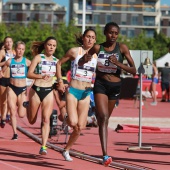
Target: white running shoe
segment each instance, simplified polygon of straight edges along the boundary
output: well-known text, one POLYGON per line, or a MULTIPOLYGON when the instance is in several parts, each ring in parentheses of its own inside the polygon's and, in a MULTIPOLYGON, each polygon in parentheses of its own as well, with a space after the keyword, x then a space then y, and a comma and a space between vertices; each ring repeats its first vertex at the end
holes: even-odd
POLYGON ((150 105, 155 106, 157 105, 157 102, 151 102, 150 105))
POLYGON ((74 160, 70 157, 69 152, 70 151, 66 151, 64 150, 62 154, 66 161, 70 161, 70 162, 74 160))

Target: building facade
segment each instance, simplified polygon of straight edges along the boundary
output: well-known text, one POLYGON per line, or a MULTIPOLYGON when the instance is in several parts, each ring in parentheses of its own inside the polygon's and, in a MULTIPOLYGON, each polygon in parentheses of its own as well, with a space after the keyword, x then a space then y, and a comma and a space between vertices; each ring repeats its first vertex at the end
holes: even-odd
POLYGON ((161 6, 161 32, 162 32, 168 37, 170 37, 170 6, 168 6, 164 5, 166 6, 161 6))
MULTIPOLYGON (((86 27, 94 27, 97 25, 101 25, 99 26, 104 27, 106 23, 113 21, 115 22, 120 26, 121 30, 121 34, 126 36, 129 37, 134 37, 140 34, 142 30, 145 30, 147 36, 149 37, 153 37, 155 30, 159 33, 160 31, 160 19, 161 15, 160 6, 160 0, 86 0, 86 27)), ((83 1, 84 0, 70 0, 70 19, 76 20, 75 21, 77 26, 82 28, 83 1)))
POLYGON ((2 22, 2 4, 3 4, 2 0, 0 0, 0 22, 2 22))
POLYGON ((65 22, 66 14, 66 8, 58 5, 51 0, 8 0, 3 6, 2 19, 4 24, 10 24, 17 23, 22 25, 26 25, 32 21, 38 21, 42 23, 40 24, 48 24, 52 26, 50 27, 56 27, 59 23, 64 22, 65 22))

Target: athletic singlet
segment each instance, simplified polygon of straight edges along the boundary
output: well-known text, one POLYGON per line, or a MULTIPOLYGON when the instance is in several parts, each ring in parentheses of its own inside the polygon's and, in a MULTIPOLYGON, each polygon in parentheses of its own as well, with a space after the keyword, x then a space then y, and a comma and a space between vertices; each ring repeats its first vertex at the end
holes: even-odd
POLYGON ((23 57, 21 62, 17 62, 16 63, 15 58, 13 58, 11 59, 10 68, 10 78, 15 78, 19 79, 22 78, 26 78, 27 76, 27 72, 28 68, 26 64, 26 59, 27 58, 23 57))
POLYGON ((45 59, 45 55, 44 54, 40 54, 41 58, 41 62, 37 65, 34 72, 37 74, 46 75, 50 75, 52 77, 55 75, 56 71, 56 65, 58 61, 58 59, 53 56, 53 61, 48 61, 45 59))
POLYGON ((6 61, 11 58, 14 58, 15 56, 15 54, 14 53, 10 54, 5 50, 5 56, 2 60, 1 62, 6 61))
POLYGON ((83 51, 82 47, 79 47, 78 50, 78 54, 76 58, 71 63, 71 78, 74 79, 86 82, 92 82, 92 78, 96 69, 97 61, 97 56, 98 55, 94 54, 92 60, 87 63, 86 62, 83 66, 79 66, 78 64, 79 60, 83 55, 83 51))
POLYGON ((116 43, 115 49, 114 50, 109 52, 104 50, 104 47, 101 43, 100 47, 100 51, 99 49, 97 64, 98 64, 97 66, 97 70, 101 72, 109 73, 113 73, 117 75, 120 75, 121 73, 121 69, 122 68, 118 67, 110 62, 109 61, 108 59, 110 58, 108 57, 114 54, 119 62, 123 63, 123 57, 120 51, 119 43, 116 43))
MULTIPOLYGON (((155 73, 154 77, 152 78, 157 78, 158 80, 158 69, 155 73)), ((153 71, 154 71, 154 70, 153 69, 153 71)))

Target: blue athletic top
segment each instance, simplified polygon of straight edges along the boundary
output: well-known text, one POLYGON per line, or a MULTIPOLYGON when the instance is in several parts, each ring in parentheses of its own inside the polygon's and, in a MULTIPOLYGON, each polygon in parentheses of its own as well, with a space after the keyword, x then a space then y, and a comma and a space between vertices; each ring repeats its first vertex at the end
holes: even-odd
POLYGON ((19 79, 26 78, 27 76, 27 72, 28 68, 26 64, 26 59, 27 58, 23 57, 21 62, 17 62, 16 63, 15 58, 13 58, 11 59, 10 68, 10 78, 19 79))

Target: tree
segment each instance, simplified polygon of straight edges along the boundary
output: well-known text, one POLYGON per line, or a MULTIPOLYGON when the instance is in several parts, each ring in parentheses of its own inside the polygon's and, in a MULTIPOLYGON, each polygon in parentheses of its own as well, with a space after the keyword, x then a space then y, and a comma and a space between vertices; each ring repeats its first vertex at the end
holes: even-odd
MULTIPOLYGON (((25 56, 30 59, 32 59, 32 56, 30 48, 33 41, 44 41, 48 36, 52 36, 56 37, 58 43, 57 44, 57 49, 55 53, 56 58, 60 58, 64 56, 64 55, 69 49, 78 45, 76 42, 75 35, 77 34, 81 34, 81 29, 77 27, 75 27, 75 22, 71 21, 67 27, 65 23, 60 23, 58 27, 59 28, 53 29, 52 30, 50 25, 44 25, 39 22, 34 21, 27 25, 28 26, 16 24, 10 25, 0 24, 0 40, 3 41, 3 40, 6 36, 10 36, 13 38, 14 42, 15 43, 20 40, 25 42, 26 43, 26 47, 25 56)), ((142 31, 139 35, 133 38, 128 38, 125 36, 119 35, 119 37, 118 41, 124 43, 128 46, 130 50, 152 50, 154 55, 154 57, 153 55, 154 60, 162 56, 168 52, 168 50, 167 46, 169 46, 170 42, 170 38, 166 37, 163 33, 159 33, 159 35, 156 31, 153 38, 147 37, 144 31, 142 31)), ((97 36, 97 42, 95 43, 101 43, 105 41, 105 37, 103 33, 103 28, 98 25, 96 25, 95 29, 97 36)), ((62 68, 65 72, 70 69, 70 62, 68 62, 64 64, 62 68)))

